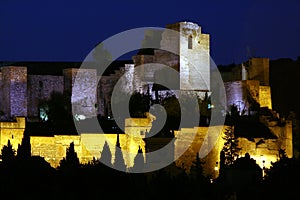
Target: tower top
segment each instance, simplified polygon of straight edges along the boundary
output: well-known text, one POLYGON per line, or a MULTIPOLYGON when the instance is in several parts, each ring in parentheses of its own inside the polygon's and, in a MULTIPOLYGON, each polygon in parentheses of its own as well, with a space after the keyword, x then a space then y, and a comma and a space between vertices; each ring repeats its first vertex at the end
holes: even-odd
POLYGON ((193 31, 198 31, 196 32, 201 33, 201 27, 196 23, 188 21, 182 21, 180 22, 179 22, 171 24, 166 25, 166 28, 171 29, 177 31, 183 30, 188 31, 188 30, 193 31))

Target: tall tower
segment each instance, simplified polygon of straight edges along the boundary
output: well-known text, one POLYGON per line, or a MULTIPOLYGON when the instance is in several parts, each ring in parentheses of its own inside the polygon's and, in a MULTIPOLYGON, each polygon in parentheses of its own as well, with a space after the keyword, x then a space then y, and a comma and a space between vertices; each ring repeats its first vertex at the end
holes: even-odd
POLYGON ((203 91, 202 92, 210 91, 210 50, 209 35, 202 33, 201 28, 198 24, 191 22, 179 22, 177 23, 167 25, 165 30, 161 32, 154 31, 155 33, 152 39, 149 33, 145 36, 145 42, 146 44, 148 39, 152 44, 154 39, 160 38, 160 49, 155 49, 144 54, 140 54, 133 56, 135 66, 141 66, 142 68, 134 79, 135 80, 139 79, 141 83, 136 83, 136 88, 142 88, 144 84, 150 84, 159 78, 163 77, 164 81, 168 83, 172 82, 173 90, 203 91), (166 76, 158 66, 154 67, 150 65, 146 65, 144 64, 159 63, 170 67, 179 72, 177 77, 166 76), (155 36, 161 33, 161 37, 155 36))
POLYGON ((191 22, 178 22, 178 23, 167 25, 166 28, 179 32, 179 37, 174 38, 172 35, 170 36, 167 31, 162 35, 161 47, 165 49, 172 48, 179 48, 179 52, 178 69, 180 76, 180 90, 189 90, 206 91, 210 91, 210 60, 209 35, 201 33, 201 28, 198 24, 191 22))
POLYGON ((19 117, 17 116, 27 117, 27 67, 15 66, 6 66, 1 68, 2 76, 2 84, 1 106, 1 110, 4 114, 6 118, 19 117))
POLYGON ((97 73, 96 69, 86 69, 68 68, 63 70, 64 78, 64 94, 69 96, 71 105, 72 113, 74 115, 82 115, 86 118, 96 117, 97 113, 96 111, 97 95, 96 89, 97 87, 97 73))

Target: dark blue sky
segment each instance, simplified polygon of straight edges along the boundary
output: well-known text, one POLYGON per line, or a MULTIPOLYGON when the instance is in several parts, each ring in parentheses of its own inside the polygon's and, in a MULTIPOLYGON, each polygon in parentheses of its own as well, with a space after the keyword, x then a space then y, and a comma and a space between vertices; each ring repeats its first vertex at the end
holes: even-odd
POLYGON ((282 58, 289 58, 296 59, 300 54, 300 1, 294 0, 278 1, 259 1, 255 0, 235 1, 181 1, 153 0, 149 1, 141 0, 103 1, 99 0, 67 1, 62 0, 40 1, 28 0, 24 1, 0 0, 0 61, 83 61, 96 44, 115 34, 129 29, 148 26, 157 27, 163 27, 167 24, 183 21, 190 21, 198 23, 204 33, 209 33, 211 40, 211 56, 217 64, 239 63, 245 61, 249 55, 273 59, 282 58))

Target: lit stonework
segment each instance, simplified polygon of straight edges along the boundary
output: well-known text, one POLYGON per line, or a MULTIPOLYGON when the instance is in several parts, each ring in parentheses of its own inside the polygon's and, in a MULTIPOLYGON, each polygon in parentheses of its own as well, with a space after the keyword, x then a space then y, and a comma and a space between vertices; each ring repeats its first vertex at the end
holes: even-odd
MULTIPOLYGON (((136 90, 144 92, 151 88, 158 72, 151 68, 151 62, 167 65, 178 71, 179 77, 171 77, 179 82, 174 93, 181 90, 198 91, 210 91, 210 63, 209 59, 210 43, 209 34, 203 34, 200 26, 190 22, 180 22, 166 26, 180 33, 180 38, 176 35, 169 35, 165 31, 161 36, 160 46, 166 49, 178 49, 178 55, 160 50, 154 50, 152 54, 140 54, 133 57, 133 63, 124 63, 110 73, 99 77, 95 69, 83 69, 78 77, 80 84, 74 86, 79 69, 71 68, 65 69, 61 75, 53 76, 28 74, 25 66, 20 67, 12 66, 1 67, 0 78, 0 109, 1 113, 0 132, 0 139, 1 149, 9 140, 16 151, 21 143, 25 128, 25 120, 39 120, 39 100, 48 99, 52 92, 58 92, 69 96, 74 106, 73 113, 91 117, 96 114, 107 117, 111 115, 110 100, 115 83, 125 74, 126 77, 121 84, 124 92, 136 90), (141 71, 134 70, 139 65, 144 65, 141 71), (195 72, 199 71, 202 76, 198 76, 195 72)), ((279 119, 278 121, 271 120, 268 116, 260 116, 260 122, 264 123, 275 137, 273 138, 256 137, 252 140, 243 137, 239 137, 240 157, 247 153, 262 167, 270 167, 271 162, 275 162, 278 158, 278 149, 284 149, 289 157, 293 157, 292 124, 288 119, 284 121, 277 116, 276 112, 272 110, 271 89, 269 85, 269 58, 254 58, 236 67, 227 73, 221 73, 225 86, 227 107, 233 104, 238 105, 239 110, 245 110, 246 114, 251 115, 256 103, 261 107, 268 108, 273 115, 279 119)), ((58 166, 60 161, 66 154, 67 147, 73 142, 80 161, 86 163, 94 158, 100 158, 104 142, 108 140, 113 162, 117 134, 105 133, 83 133, 79 135, 55 135, 51 137, 30 136, 31 154, 41 156, 54 167, 58 166)), ((154 145, 150 147, 144 142, 145 134, 150 130, 155 116, 147 115, 148 118, 137 118, 125 119, 125 134, 120 134, 119 136, 126 167, 132 167, 134 158, 140 146, 145 154, 149 147, 153 149, 161 147, 164 143, 168 142, 173 138, 155 138, 147 144, 154 145)), ((176 165, 189 171, 196 158, 197 153, 205 141, 209 143, 212 139, 205 140, 209 127, 194 127, 192 128, 182 128, 175 133, 174 151, 170 152, 175 158, 187 144, 192 141, 186 152, 176 160, 176 165), (196 138, 191 138, 191 133, 196 133, 196 138)), ((209 177, 217 177, 220 160, 220 152, 224 144, 221 133, 212 148, 207 150, 207 156, 203 158, 205 163, 204 172, 209 177)), ((208 138, 218 134, 217 130, 212 132, 208 138)), ((212 131, 221 127, 211 127, 212 131)))

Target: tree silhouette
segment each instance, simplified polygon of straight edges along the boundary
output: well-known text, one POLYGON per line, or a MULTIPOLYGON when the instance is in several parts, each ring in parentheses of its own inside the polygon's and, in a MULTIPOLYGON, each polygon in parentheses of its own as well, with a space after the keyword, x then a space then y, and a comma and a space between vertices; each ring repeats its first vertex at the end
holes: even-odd
POLYGON ((131 95, 129 103, 129 108, 130 116, 134 118, 146 117, 145 113, 148 112, 150 105, 150 96, 146 94, 140 93, 136 91, 131 95))
POLYGON ((271 162, 271 167, 265 170, 266 174, 264 180, 266 192, 266 195, 274 199, 280 197, 288 199, 298 199, 299 195, 299 190, 297 182, 300 178, 300 171, 299 173, 300 163, 298 159, 292 158, 288 158, 284 149, 280 149, 278 153, 279 153, 279 159, 275 162, 271 162))
POLYGON ((100 152, 101 154, 100 160, 99 158, 100 163, 102 163, 106 165, 111 168, 113 167, 111 166, 113 166, 111 162, 112 158, 112 155, 108 145, 107 141, 105 141, 102 151, 100 152))
POLYGON ((11 146, 10 140, 8 140, 7 145, 4 145, 1 151, 2 163, 4 167, 9 167, 13 165, 14 164, 16 152, 14 148, 13 150, 12 144, 11 146))
POLYGON ((115 152, 114 167, 119 170, 125 172, 127 167, 126 166, 124 160, 123 155, 120 144, 119 139, 119 134, 117 134, 117 138, 115 152))
POLYGON ((203 174, 203 166, 204 162, 200 160, 199 154, 197 151, 196 155, 196 159, 193 163, 190 170, 190 176, 195 180, 198 182, 204 181, 205 178, 203 174))
POLYGON ((143 152, 140 146, 139 147, 137 154, 134 159, 134 164, 132 168, 132 171, 135 172, 142 172, 143 168, 144 170, 145 164, 144 159, 143 152))
POLYGON ((80 164, 79 159, 76 152, 75 151, 74 146, 74 142, 71 142, 69 146, 66 150, 66 157, 61 160, 59 165, 59 169, 68 170, 73 170, 78 169, 80 168, 80 164))
POLYGON ((18 145, 17 154, 17 158, 20 160, 26 160, 28 161, 31 157, 31 151, 30 136, 28 132, 28 128, 25 127, 24 133, 21 144, 18 145))
POLYGON ((205 125, 205 126, 209 125, 209 121, 211 116, 211 99, 208 95, 206 91, 204 98, 203 99, 199 98, 198 99, 199 108, 200 112, 200 125, 205 125))
POLYGON ((229 167, 226 171, 226 178, 225 183, 231 187, 231 190, 235 192, 239 200, 240 199, 254 199, 259 193, 260 184, 262 183, 262 170, 255 160, 251 158, 249 153, 246 153, 244 157, 237 158, 229 167))
POLYGON ((234 129, 232 125, 231 127, 227 128, 226 128, 223 139, 225 140, 222 150, 224 154, 224 165, 227 166, 231 165, 237 159, 239 155, 240 148, 238 148, 238 139, 234 134, 234 129))

